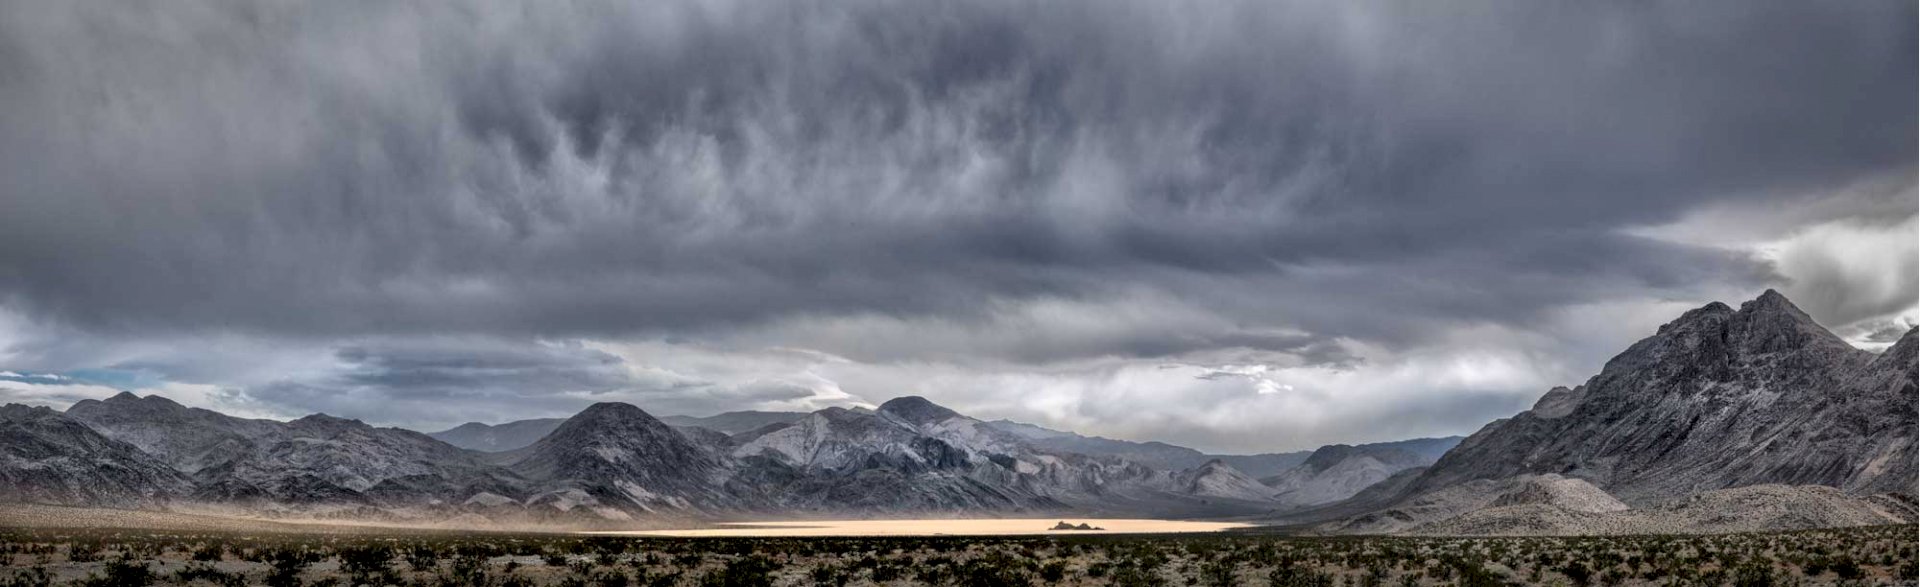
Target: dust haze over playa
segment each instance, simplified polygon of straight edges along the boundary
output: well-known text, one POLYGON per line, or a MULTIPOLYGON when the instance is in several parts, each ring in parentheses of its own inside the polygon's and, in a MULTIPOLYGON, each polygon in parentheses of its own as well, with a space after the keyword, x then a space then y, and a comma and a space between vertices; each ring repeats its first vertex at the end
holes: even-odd
POLYGON ((1026 0, 755 2, 732 0, 283 4, 192 0, 165 4, 16 3, 0 10, 0 583, 172 582, 533 584, 1026 584, 1624 583, 1911 582, 1916 501, 1916 329, 1920 316, 1916 7, 1912 2, 1523 2, 1026 0), (1534 536, 1494 550, 1448 538, 1534 536), (1765 555, 1718 558, 1735 544, 1772 544, 1765 555), (857 560, 868 539, 912 546, 857 560), (1102 521, 1104 530, 1051 530, 1056 522, 1102 521), (1421 552, 1418 564, 1368 558, 1421 552), (1638 564, 1593 553, 1645 553, 1638 564))

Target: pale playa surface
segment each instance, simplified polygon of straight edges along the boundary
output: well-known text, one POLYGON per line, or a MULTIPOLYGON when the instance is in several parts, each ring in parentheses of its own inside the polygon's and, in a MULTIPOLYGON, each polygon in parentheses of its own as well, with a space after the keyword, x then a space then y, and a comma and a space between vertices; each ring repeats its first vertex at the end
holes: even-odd
POLYGON ((1062 535, 1154 533, 1210 532, 1251 526, 1243 523, 1153 520, 1149 519, 1100 519, 1035 518, 1031 519, 946 519, 811 521, 727 523, 718 528, 589 532, 601 535, 683 537, 789 537, 978 535, 1062 535), (1075 524, 1085 523, 1103 529, 1095 531, 1049 531, 1060 520, 1075 524))

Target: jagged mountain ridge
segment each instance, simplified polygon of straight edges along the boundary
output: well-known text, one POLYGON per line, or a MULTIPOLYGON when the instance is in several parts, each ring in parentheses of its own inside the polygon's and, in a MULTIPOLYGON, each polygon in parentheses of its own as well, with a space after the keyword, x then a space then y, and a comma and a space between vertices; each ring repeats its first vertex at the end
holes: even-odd
POLYGON ((1689 312, 1609 361, 1600 373, 1577 388, 1551 391, 1532 410, 1485 426, 1429 468, 1411 485, 1415 492, 1476 479, 1495 479, 1524 474, 1554 473, 1587 480, 1630 503, 1654 501, 1716 489, 1770 483, 1826 485, 1854 491, 1914 491, 1914 331, 1881 356, 1852 347, 1817 324, 1777 292, 1770 290, 1736 310, 1717 302, 1689 312))
POLYGON ((1276 522, 1336 532, 1416 531, 1420 528, 1497 533, 1725 531, 1863 523, 1912 523, 1915 483, 1916 330, 1910 329, 1895 345, 1879 355, 1847 345, 1771 289, 1736 310, 1718 302, 1687 312, 1609 361, 1600 373, 1578 387, 1549 390, 1529 411, 1488 424, 1429 467, 1407 469, 1345 500, 1274 518, 1276 522), (1607 500, 1618 499, 1633 509, 1622 512, 1585 512, 1556 503, 1500 504, 1489 497, 1541 477, 1578 481, 1607 500), (1749 517, 1755 524, 1723 523, 1749 517))
MULTIPOLYGON (((539 418, 513 421, 493 425, 477 422, 469 422, 453 428, 426 434, 460 448, 485 452, 505 452, 530 446, 558 428, 568 418, 539 418)), ((804 412, 734 411, 703 417, 675 415, 657 417, 660 421, 680 429, 702 428, 729 435, 745 432, 770 425, 792 422, 806 416, 804 412)))
POLYGON ((742 460, 759 460, 789 469, 786 506, 803 510, 833 510, 852 504, 875 506, 888 503, 914 510, 952 510, 940 504, 966 504, 969 509, 1048 511, 1108 507, 1110 499, 1139 504, 1178 502, 1196 497, 1179 489, 1178 473, 1155 469, 1124 459, 1051 450, 1028 443, 1025 438, 913 396, 893 399, 872 411, 829 408, 790 424, 743 436, 732 454, 742 460))
POLYGON ((215 503, 296 511, 382 511, 405 517, 471 515, 541 520, 568 519, 624 520, 639 516, 707 516, 760 511, 866 514, 884 512, 1096 511, 1134 514, 1173 511, 1217 515, 1263 508, 1265 496, 1221 487, 1259 487, 1249 477, 1220 462, 1185 470, 1161 470, 1116 457, 1087 455, 1035 446, 1023 438, 917 397, 896 398, 876 410, 832 408, 732 436, 702 427, 672 426, 629 404, 597 404, 566 420, 533 445, 510 451, 487 453, 461 449, 423 434, 317 414, 291 421, 251 420, 183 406, 159 396, 122 395, 75 405, 70 414, 13 407, 66 425, 130 462, 145 463, 160 481, 144 482, 145 494, 95 495, 66 491, 53 481, 15 475, 17 488, 54 487, 45 493, 16 492, 24 500, 77 504, 215 503))
POLYGON ((166 398, 123 393, 105 400, 77 402, 65 416, 106 436, 127 443, 194 480, 195 492, 185 497, 206 501, 368 504, 383 501, 405 503, 466 498, 476 491, 517 494, 523 481, 507 471, 481 462, 476 455, 410 430, 374 427, 361 422, 318 414, 286 422, 237 418, 209 410, 185 407, 166 398))

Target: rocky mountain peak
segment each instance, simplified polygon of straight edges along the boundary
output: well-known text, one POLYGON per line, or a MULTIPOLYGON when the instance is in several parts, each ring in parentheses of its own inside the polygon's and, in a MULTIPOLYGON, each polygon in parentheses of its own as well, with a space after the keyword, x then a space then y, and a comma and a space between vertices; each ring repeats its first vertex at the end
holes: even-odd
POLYGON ((1716 301, 1686 312, 1679 317, 1658 327, 1657 333, 1662 335, 1675 334, 1686 331, 1698 331, 1704 329, 1718 329, 1735 311, 1723 303, 1716 301))
POLYGON ((1729 377, 1747 363, 1782 361, 1808 368, 1844 367, 1866 361, 1866 355, 1820 325, 1777 291, 1769 290, 1735 310, 1717 302, 1689 311, 1678 318, 1661 326, 1655 335, 1641 340, 1609 361, 1602 373, 1659 372, 1669 375, 1706 374, 1713 378, 1729 377))
POLYGON ((692 446, 680 433, 635 405, 619 402, 596 403, 560 424, 554 431, 532 445, 528 449, 553 450, 576 450, 588 447, 610 447, 681 450, 692 446))
POLYGON ((1733 310, 1717 302, 1689 312, 1616 356, 1581 387, 1550 391, 1530 412, 1489 425, 1425 471, 1409 487, 1421 492, 1473 480, 1552 473, 1585 480, 1629 503, 1648 503, 1701 491, 1764 483, 1815 484, 1852 488, 1912 487, 1912 370, 1862 351, 1827 331, 1775 290, 1767 292, 1733 310))
POLYGON ((335 430, 369 427, 362 421, 355 419, 342 418, 322 413, 316 413, 287 422, 291 426, 300 429, 335 430))
POLYGON ((1323 471, 1336 465, 1357 452, 1354 446, 1343 444, 1333 444, 1321 447, 1313 452, 1301 465, 1315 472, 1323 471))
POLYGON ((1270 488, 1219 459, 1212 459, 1200 466, 1179 473, 1180 490, 1193 495, 1255 501, 1263 501, 1269 498, 1272 492, 1270 488))
POLYGON ((143 397, 128 391, 123 391, 103 400, 84 400, 75 403, 74 407, 87 406, 81 410, 103 406, 119 411, 131 413, 172 413, 187 410, 185 406, 163 396, 156 394, 143 397))
POLYGON ((1727 338, 1748 353, 1764 353, 1787 352, 1810 348, 1820 348, 1837 350, 1852 349, 1845 341, 1819 325, 1808 315, 1775 290, 1769 289, 1754 300, 1743 303, 1727 325, 1727 338))
POLYGON ((1530 411, 1535 417, 1546 418, 1555 418, 1567 416, 1577 407, 1581 398, 1581 392, 1584 388, 1573 389, 1563 386, 1558 386, 1551 389, 1538 400, 1530 411))
POLYGON ((877 411, 915 425, 923 425, 955 418, 960 416, 957 412, 938 405, 920 396, 904 396, 884 402, 877 411))
POLYGON ((580 489, 604 503, 624 503, 652 511, 662 508, 685 509, 695 504, 715 504, 724 501, 717 479, 724 464, 712 452, 633 404, 604 402, 591 405, 530 446, 503 454, 509 469, 530 479, 542 480, 550 490, 580 489))
POLYGON ((555 430, 555 434, 587 427, 595 428, 634 429, 640 428, 660 430, 666 430, 668 426, 642 409, 634 405, 621 402, 600 402, 592 405, 573 416, 555 430))

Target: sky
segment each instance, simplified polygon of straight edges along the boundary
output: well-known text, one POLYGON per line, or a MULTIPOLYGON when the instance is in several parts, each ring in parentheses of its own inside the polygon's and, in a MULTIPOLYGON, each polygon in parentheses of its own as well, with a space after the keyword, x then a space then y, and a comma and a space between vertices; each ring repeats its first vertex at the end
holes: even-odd
POLYGON ((1776 289, 1862 349, 1882 349, 1920 319, 1916 213, 1916 6, 1910 1, 959 0, 310 2, 182 1, 0 2, 0 401, 56 406, 130 390, 245 416, 287 418, 317 412, 418 429, 568 415, 596 401, 628 401, 658 415, 861 406, 917 394, 970 415, 1238 454, 1463 433, 1526 408, 1550 387, 1584 382, 1611 356, 1687 309, 1776 289))

